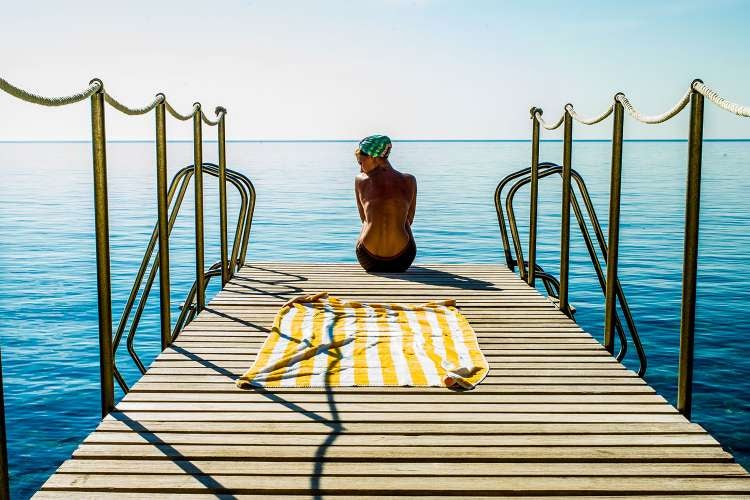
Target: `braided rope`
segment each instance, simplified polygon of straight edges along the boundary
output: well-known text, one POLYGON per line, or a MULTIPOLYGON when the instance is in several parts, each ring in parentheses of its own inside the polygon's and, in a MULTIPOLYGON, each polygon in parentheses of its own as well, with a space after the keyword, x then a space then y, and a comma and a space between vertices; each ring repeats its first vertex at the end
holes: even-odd
POLYGON ((750 106, 742 106, 722 98, 716 91, 708 87, 702 81, 695 81, 691 87, 694 89, 719 107, 736 115, 744 117, 750 117, 750 106))
POLYGON ((227 112, 226 108, 225 108, 221 106, 217 106, 215 109, 215 113, 217 117, 217 123, 221 122, 222 118, 223 119, 227 112))
POLYGON ((4 79, 0 77, 0 89, 13 96, 20 99, 32 103, 47 106, 61 106, 78 102, 84 100, 100 90, 102 86, 101 82, 97 80, 92 81, 86 90, 67 96, 57 97, 47 97, 37 94, 29 92, 13 85, 4 79))
POLYGON ((169 113, 175 118, 182 121, 186 121, 192 119, 196 112, 200 110, 198 103, 194 104, 192 113, 188 115, 183 115, 176 111, 171 105, 168 101, 165 101, 166 108, 169 113))
POLYGON ((542 117, 541 113, 537 111, 534 114, 535 119, 547 130, 553 130, 558 128, 564 121, 564 115, 561 116, 559 120, 552 125, 548 125, 542 117))
POLYGON ((212 121, 204 114, 202 110, 199 112, 204 123, 210 126, 214 126, 218 124, 219 120, 217 119, 216 121, 212 121))
POLYGON ((121 103, 109 94, 105 92, 105 101, 114 108, 123 113, 129 115, 139 115, 147 113, 154 109, 158 104, 165 100, 164 94, 157 94, 152 102, 145 106, 140 108, 131 108, 121 103))
POLYGON ((593 118, 583 118, 578 115, 575 111, 572 104, 568 104, 565 108, 571 115, 573 119, 583 124, 587 125, 591 125, 596 124, 602 121, 611 115, 614 109, 614 104, 609 107, 605 112, 598 116, 593 118))
POLYGON ((675 116, 686 107, 690 99, 691 90, 688 90, 680 100, 669 110, 659 115, 651 116, 646 116, 640 113, 630 102, 624 94, 618 94, 615 98, 621 103, 622 103, 625 109, 632 117, 641 122, 649 124, 657 124, 665 122, 675 116))

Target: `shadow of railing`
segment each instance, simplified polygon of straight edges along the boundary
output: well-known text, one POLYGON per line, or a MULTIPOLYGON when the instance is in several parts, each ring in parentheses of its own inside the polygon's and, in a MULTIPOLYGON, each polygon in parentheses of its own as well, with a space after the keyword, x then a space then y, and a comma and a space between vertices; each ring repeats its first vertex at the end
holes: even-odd
POLYGON ((130 418, 123 412, 114 411, 109 414, 112 418, 122 423, 145 438, 148 444, 152 445, 159 450, 173 463, 185 472, 198 481, 209 490, 223 492, 220 497, 228 500, 236 498, 233 495, 226 493, 229 489, 209 474, 205 472, 193 463, 173 446, 165 442, 152 431, 141 423, 130 418))
POLYGON ((259 325, 255 323, 248 321, 218 310, 211 307, 207 307, 203 310, 215 315, 254 329, 259 332, 270 333, 271 330, 264 326, 259 325))

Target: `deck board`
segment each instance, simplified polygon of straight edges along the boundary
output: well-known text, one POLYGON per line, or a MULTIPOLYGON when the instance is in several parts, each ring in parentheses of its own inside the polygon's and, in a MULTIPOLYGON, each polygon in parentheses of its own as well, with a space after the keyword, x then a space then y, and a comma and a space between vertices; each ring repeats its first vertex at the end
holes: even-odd
POLYGON ((403 275, 368 275, 354 265, 271 263, 247 265, 182 333, 174 345, 160 354, 139 382, 38 492, 37 498, 100 498, 104 493, 115 498, 209 498, 215 494, 244 498, 270 498, 431 496, 544 498, 550 496, 617 498, 632 496, 733 498, 750 496, 750 477, 700 425, 689 422, 633 372, 614 360, 597 341, 502 265, 434 265, 415 268, 403 275), (404 387, 237 389, 233 382, 253 361, 281 304, 293 296, 325 290, 346 300, 418 302, 453 297, 474 328, 491 369, 487 378, 473 391, 457 394, 446 389, 404 387))

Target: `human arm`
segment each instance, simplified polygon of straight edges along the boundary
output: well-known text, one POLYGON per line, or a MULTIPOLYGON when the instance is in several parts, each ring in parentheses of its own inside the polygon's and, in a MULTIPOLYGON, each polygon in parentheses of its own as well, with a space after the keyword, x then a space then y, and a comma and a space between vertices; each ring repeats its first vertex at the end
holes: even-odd
POLYGON ((413 222, 415 214, 416 207, 417 189, 417 185, 415 177, 409 175, 413 188, 413 193, 409 208, 407 215, 407 220, 409 225, 411 226, 413 222))
POLYGON ((360 185, 361 179, 358 175, 355 179, 355 197, 360 218, 362 223, 366 222, 365 221, 365 214, 363 206, 360 197, 360 185))

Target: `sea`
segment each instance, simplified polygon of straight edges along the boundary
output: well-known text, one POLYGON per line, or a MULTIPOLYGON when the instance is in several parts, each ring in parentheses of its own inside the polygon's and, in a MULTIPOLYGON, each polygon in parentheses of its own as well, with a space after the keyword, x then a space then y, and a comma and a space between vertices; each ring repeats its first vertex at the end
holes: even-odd
MULTIPOLYGON (((99 372, 91 149, 90 142, 0 142, 0 335, 12 498, 29 498, 100 421, 99 372)), ((708 141, 704 144, 701 207, 693 419, 712 433, 743 465, 750 466, 750 354, 750 211, 750 141, 708 141)), ((619 276, 649 360, 645 380, 674 404, 676 393, 687 153, 685 141, 627 141, 624 146, 619 276)), ((353 190, 358 166, 353 153, 356 143, 343 141, 269 142, 236 141, 227 144, 228 167, 249 176, 258 192, 247 261, 355 262, 354 246, 360 226, 353 190)), ((529 165, 531 144, 525 141, 402 141, 394 144, 391 160, 397 169, 414 174, 418 181, 418 202, 413 229, 419 250, 416 263, 505 263, 493 198, 496 185, 505 175, 529 165)), ((149 142, 114 142, 107 145, 113 314, 117 322, 156 220, 155 147, 149 142)), ((570 297, 579 324, 600 340, 603 332, 604 298, 577 225, 572 223, 570 297)), ((606 232, 610 172, 611 142, 575 141, 572 165, 585 179, 599 218, 606 232)), ((193 193, 189 191, 170 240, 173 317, 194 279, 193 193)), ((538 262, 550 273, 558 274, 560 234, 560 179, 556 175, 540 182, 538 262)), ((155 285, 134 344, 146 366, 159 351, 158 289, 155 285)), ((206 266, 219 259, 218 190, 215 178, 205 179, 206 266)), ((188 142, 168 143, 169 176, 192 161, 192 145, 188 142)), ((514 202, 524 242, 527 234, 528 191, 522 188, 514 202)), ((130 384, 140 375, 122 346, 116 362, 130 384)), ((542 142, 541 161, 562 162, 562 143, 542 142)), ((229 188, 230 229, 239 211, 239 196, 229 188)), ((204 144, 205 161, 217 161, 216 142, 204 144)), ((634 370, 639 367, 631 347, 625 363, 634 370)), ((219 290, 215 282, 209 289, 209 297, 219 290)))

